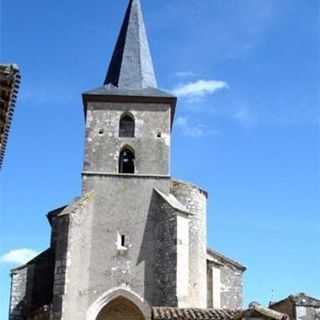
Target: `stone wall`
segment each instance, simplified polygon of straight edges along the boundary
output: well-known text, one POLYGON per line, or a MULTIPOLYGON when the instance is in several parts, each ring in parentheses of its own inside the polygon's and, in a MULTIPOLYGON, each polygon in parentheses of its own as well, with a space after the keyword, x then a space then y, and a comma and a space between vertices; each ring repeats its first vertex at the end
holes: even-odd
POLYGON ((50 314, 50 320, 60 320, 62 313, 63 301, 65 290, 66 280, 66 276, 65 276, 67 260, 68 248, 69 222, 69 217, 70 216, 66 215, 61 217, 56 217, 52 222, 52 231, 54 240, 53 241, 55 252, 54 280, 53 293, 52 308, 50 314))
POLYGON ((190 211, 189 236, 189 293, 183 305, 190 307, 204 308, 207 307, 207 210, 206 208, 207 196, 206 192, 191 184, 172 180, 171 189, 172 194, 190 211))
POLYGON ((239 263, 213 250, 208 249, 207 261, 208 267, 208 306, 211 307, 238 310, 242 308, 243 298, 243 273, 245 272, 246 268, 239 263))
POLYGON ((296 309, 296 320, 320 320, 320 309, 319 307, 317 308, 310 306, 297 306, 296 309))
POLYGON ((118 174, 118 167, 119 153, 123 146, 129 145, 135 152, 135 169, 136 174, 162 175, 169 175, 170 137, 170 107, 168 104, 136 103, 99 103, 95 102, 88 105, 86 124, 86 146, 84 168, 84 172, 107 173, 118 174), (130 112, 134 116, 135 122, 135 134, 134 138, 127 138, 119 137, 119 124, 121 116, 126 112, 130 112))
POLYGON ((243 272, 236 268, 231 265, 225 264, 221 269, 221 307, 229 309, 239 309, 242 307, 243 295, 243 281, 242 276, 243 272))
MULTIPOLYGON (((86 206, 69 215, 70 222, 69 227, 65 280, 66 285, 64 289, 62 311, 64 319, 82 318, 87 309, 103 294, 113 288, 124 286, 129 288, 151 304, 159 305, 162 300, 167 304, 176 305, 176 288, 175 284, 176 270, 176 229, 173 212, 166 209, 154 191, 154 187, 166 192, 169 188, 169 179, 163 177, 111 176, 92 175, 86 183, 90 190, 94 190, 91 197, 86 206), (125 238, 125 248, 119 248, 118 238, 122 234, 125 238), (161 267, 157 265, 161 260, 161 267)), ((55 299, 62 298, 56 291, 60 288, 55 285, 55 299)), ((63 239, 56 242, 65 243, 63 239)))
POLYGON ((16 320, 25 319, 25 317, 41 307, 50 303, 52 299, 53 275, 53 256, 52 251, 48 249, 29 262, 23 267, 13 270, 11 274, 12 280, 10 311, 10 320, 16 320))
POLYGON ((177 306, 178 303, 177 298, 177 221, 177 212, 172 208, 158 195, 154 195, 154 205, 153 209, 157 218, 154 228, 155 235, 153 247, 156 253, 155 256, 155 267, 150 270, 148 270, 154 274, 149 276, 154 280, 150 284, 154 288, 150 288, 154 298, 149 300, 151 305, 158 305, 177 306))
POLYGON ((25 310, 27 302, 27 287, 28 267, 26 266, 21 268, 13 270, 11 274, 11 286, 10 307, 10 311, 9 320, 24 320, 25 318, 26 310, 25 310))

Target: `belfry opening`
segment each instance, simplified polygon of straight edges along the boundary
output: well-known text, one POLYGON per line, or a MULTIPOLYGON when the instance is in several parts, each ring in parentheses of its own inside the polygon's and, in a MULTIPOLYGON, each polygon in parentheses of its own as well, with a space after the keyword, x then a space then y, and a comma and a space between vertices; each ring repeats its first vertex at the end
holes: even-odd
POLYGON ((135 122, 134 118, 131 114, 125 113, 127 114, 122 115, 120 120, 119 127, 119 137, 124 137, 133 138, 135 135, 135 122))
POLYGON ((121 151, 119 157, 119 173, 126 174, 134 174, 135 172, 135 155, 134 150, 128 147, 124 147, 121 151))

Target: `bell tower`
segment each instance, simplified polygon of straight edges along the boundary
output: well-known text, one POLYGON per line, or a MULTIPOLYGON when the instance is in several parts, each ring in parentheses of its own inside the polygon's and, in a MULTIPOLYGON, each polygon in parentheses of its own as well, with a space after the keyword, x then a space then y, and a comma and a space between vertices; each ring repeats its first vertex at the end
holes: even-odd
POLYGON ((161 195, 169 195, 171 186, 170 169, 170 153, 171 131, 177 99, 170 94, 158 89, 142 14, 140 0, 130 0, 106 75, 103 85, 96 89, 85 92, 83 98, 86 126, 85 155, 82 175, 83 181, 82 198, 90 193, 90 203, 83 213, 83 220, 69 227, 70 233, 78 228, 74 233, 78 240, 69 244, 70 265, 66 272, 71 275, 64 300, 66 318, 82 313, 73 307, 78 305, 80 292, 87 308, 102 295, 109 291, 124 286, 152 305, 177 305, 176 281, 177 273, 176 246, 176 235, 173 228, 170 234, 169 214, 161 209, 161 195), (81 263, 85 274, 75 267, 81 263), (162 263, 167 265, 162 269, 162 263), (167 254, 172 250, 172 255, 167 254))
POLYGON ((63 275, 55 276, 55 284, 53 309, 65 319, 96 320, 108 313, 108 300, 114 298, 114 292, 121 292, 119 299, 131 308, 130 301, 137 305, 139 301, 148 306, 205 307, 207 302, 206 291, 207 254, 206 241, 206 193, 194 186, 172 180, 170 173, 171 130, 173 123, 177 97, 158 89, 143 18, 140 0, 130 0, 108 69, 102 87, 82 93, 86 123, 84 164, 82 174, 82 194, 79 200, 67 208, 68 215, 62 215, 65 223, 54 228, 56 233, 68 237, 56 241, 58 265, 63 275), (61 294, 61 283, 66 283, 61 294))
POLYGON ((103 87, 84 93, 83 97, 86 119, 86 146, 83 177, 84 190, 90 190, 91 177, 118 177, 120 180, 122 175, 131 175, 126 178, 147 177, 170 177, 170 144, 171 128, 175 110, 176 98, 169 94, 158 89, 141 9, 140 0, 131 0, 129 4, 104 82, 103 87))

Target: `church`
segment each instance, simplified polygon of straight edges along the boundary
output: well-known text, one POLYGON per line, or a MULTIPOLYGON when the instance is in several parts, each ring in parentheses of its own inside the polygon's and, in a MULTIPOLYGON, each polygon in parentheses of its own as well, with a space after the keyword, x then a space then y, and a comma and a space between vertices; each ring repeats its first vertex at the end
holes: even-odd
POLYGON ((51 229, 50 247, 28 263, 13 270, 11 274, 12 282, 9 320, 92 320, 209 319, 238 319, 256 317, 281 320, 287 318, 275 311, 266 312, 263 308, 255 305, 246 313, 242 313, 243 283, 242 279, 246 267, 207 246, 207 192, 194 184, 172 178, 170 172, 171 133, 174 123, 177 97, 158 88, 144 23, 140 0, 130 0, 105 79, 101 87, 82 93, 85 118, 85 147, 82 177, 82 194, 68 204, 49 212, 47 216, 51 229))

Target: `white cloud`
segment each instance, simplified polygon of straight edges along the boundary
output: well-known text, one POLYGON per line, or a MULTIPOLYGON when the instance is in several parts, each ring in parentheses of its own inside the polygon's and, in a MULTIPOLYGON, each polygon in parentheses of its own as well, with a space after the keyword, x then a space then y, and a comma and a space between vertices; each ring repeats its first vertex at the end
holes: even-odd
POLYGON ((198 81, 188 83, 186 84, 180 85, 173 90, 173 93, 179 97, 193 98, 194 97, 203 97, 207 95, 211 95, 215 93, 216 91, 229 88, 228 84, 227 83, 223 81, 211 80, 196 80, 198 81))
POLYGON ((209 129, 208 127, 202 124, 196 123, 191 123, 189 119, 186 117, 180 117, 176 120, 175 124, 177 128, 181 131, 183 135, 193 137, 200 137, 206 135, 210 135, 214 134, 216 135, 220 133, 216 130, 209 129))
POLYGON ((0 262, 2 263, 19 264, 23 264, 29 261, 39 254, 35 251, 30 249, 22 248, 24 249, 20 249, 12 250, 5 254, 0 257, 0 262))

